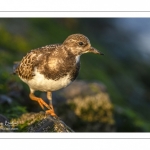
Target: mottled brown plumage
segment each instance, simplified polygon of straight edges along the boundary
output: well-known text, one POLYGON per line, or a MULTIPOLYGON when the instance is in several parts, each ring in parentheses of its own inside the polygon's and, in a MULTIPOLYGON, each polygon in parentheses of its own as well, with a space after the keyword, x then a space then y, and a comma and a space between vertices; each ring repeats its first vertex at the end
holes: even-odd
POLYGON ((47 97, 51 102, 51 92, 65 87, 71 83, 77 76, 79 71, 80 65, 80 56, 85 53, 90 52, 98 54, 102 54, 103 53, 97 51, 95 48, 91 47, 91 45, 89 39, 85 36, 81 34, 75 34, 71 35, 61 44, 48 45, 43 47, 32 50, 24 57, 23 58, 20 63, 15 70, 15 72, 20 78, 22 80, 29 85, 30 91, 30 98, 39 102, 39 103, 42 108, 46 107, 50 110, 46 111, 52 115, 56 115, 55 114, 53 110, 52 103, 48 106, 47 105, 43 100, 39 98, 34 96, 34 91, 38 90, 47 92, 47 97))

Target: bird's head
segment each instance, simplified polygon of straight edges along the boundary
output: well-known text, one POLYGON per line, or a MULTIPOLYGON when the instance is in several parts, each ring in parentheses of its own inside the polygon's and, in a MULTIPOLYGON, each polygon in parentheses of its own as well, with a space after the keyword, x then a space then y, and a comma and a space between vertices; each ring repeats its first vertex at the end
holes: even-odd
POLYGON ((68 36, 64 42, 63 43, 64 46, 69 50, 76 55, 81 55, 85 53, 91 52, 92 53, 103 55, 103 53, 99 51, 93 47, 92 47, 88 38, 82 34, 73 34, 69 36, 68 36))

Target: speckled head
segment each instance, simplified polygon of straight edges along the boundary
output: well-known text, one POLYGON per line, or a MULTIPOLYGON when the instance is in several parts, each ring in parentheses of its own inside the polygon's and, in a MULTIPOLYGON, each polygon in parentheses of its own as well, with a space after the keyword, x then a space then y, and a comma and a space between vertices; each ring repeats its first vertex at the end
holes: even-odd
POLYGON ((69 50, 76 55, 79 55, 90 52, 97 54, 99 54, 103 55, 103 53, 102 53, 96 49, 92 47, 91 46, 90 42, 88 38, 82 34, 73 34, 69 36, 68 36, 64 42, 63 43, 63 44, 66 48, 67 49, 69 50))

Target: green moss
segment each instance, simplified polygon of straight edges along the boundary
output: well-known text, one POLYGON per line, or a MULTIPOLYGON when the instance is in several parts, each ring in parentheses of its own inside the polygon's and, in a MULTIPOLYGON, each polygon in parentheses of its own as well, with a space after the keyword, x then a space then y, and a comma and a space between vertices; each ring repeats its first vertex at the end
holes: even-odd
POLYGON ((26 112, 26 107, 18 105, 20 104, 16 102, 12 102, 11 104, 6 104, 8 103, 2 104, 0 106, 1 114, 3 114, 5 116, 9 119, 14 118, 18 118, 18 117, 26 112))

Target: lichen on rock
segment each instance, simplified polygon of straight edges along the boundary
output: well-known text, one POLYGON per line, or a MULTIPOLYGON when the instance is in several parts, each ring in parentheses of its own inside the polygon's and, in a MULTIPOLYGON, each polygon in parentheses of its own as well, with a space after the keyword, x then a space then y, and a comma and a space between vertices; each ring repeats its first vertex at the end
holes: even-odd
POLYGON ((58 118, 53 117, 49 115, 44 115, 46 114, 42 111, 38 113, 29 113, 23 114, 20 118, 16 119, 12 119, 11 122, 16 122, 19 124, 15 127, 17 127, 20 129, 17 131, 30 132, 73 132, 73 130, 68 127, 63 121, 58 118))

